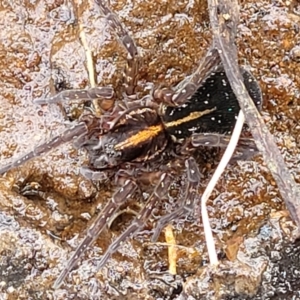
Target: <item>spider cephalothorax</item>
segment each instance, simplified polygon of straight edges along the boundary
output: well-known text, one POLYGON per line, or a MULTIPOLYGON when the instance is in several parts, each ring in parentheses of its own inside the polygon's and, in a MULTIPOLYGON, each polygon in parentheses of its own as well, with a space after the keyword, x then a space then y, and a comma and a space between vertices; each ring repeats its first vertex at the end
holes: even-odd
POLYGON ((164 128, 160 118, 155 110, 149 107, 139 107, 123 113, 118 119, 108 133, 100 137, 97 145, 91 145, 89 144, 87 148, 90 153, 91 161, 91 166, 97 169, 100 169, 119 165, 124 162, 142 162, 154 159, 164 151, 167 145, 168 141, 167 133, 164 128))
MULTIPOLYGON (((31 152, 25 155, 20 159, 0 169, 1 174, 14 167, 20 165, 27 160, 45 153, 65 142, 73 141, 76 147, 81 147, 87 150, 89 157, 89 166, 82 168, 82 174, 92 180, 100 180, 109 178, 106 174, 118 173, 117 188, 111 199, 88 230, 82 242, 78 247, 55 283, 54 287, 60 286, 66 276, 72 269, 80 256, 95 240, 109 221, 128 197, 135 191, 140 178, 133 175, 143 173, 145 178, 153 172, 157 175, 154 190, 132 224, 113 242, 104 254, 99 264, 99 268, 104 265, 111 254, 115 252, 124 240, 142 228, 150 217, 153 207, 160 201, 167 196, 169 187, 172 180, 171 173, 172 160, 186 167, 187 181, 183 198, 180 209, 160 221, 155 237, 157 237, 162 227, 171 219, 190 212, 193 208, 195 196, 200 179, 198 167, 192 155, 197 146, 210 144, 210 133, 212 140, 215 135, 228 134, 232 131, 239 111, 239 105, 226 77, 216 50, 210 49, 194 74, 181 84, 179 89, 157 89, 148 97, 145 105, 145 101, 137 100, 135 96, 126 98, 126 105, 117 105, 111 112, 99 117, 91 115, 86 115, 75 125, 50 141, 37 147, 31 152), (159 163, 162 157, 169 159, 169 163, 160 168, 159 163), (129 172, 128 165, 134 170, 139 172, 129 172), (126 164, 126 172, 121 171, 126 164)), ((95 0, 97 4, 128 53, 128 65, 126 71, 126 84, 123 92, 133 94, 137 84, 139 60, 137 48, 133 40, 122 25, 115 14, 99 0, 95 0)), ((84 100, 89 100, 97 98, 108 99, 112 98, 113 90, 109 87, 100 87, 82 91, 64 91, 51 98, 43 100, 37 100, 36 103, 54 103, 74 97, 84 100)), ((247 70, 241 69, 246 88, 257 106, 261 106, 261 92, 258 84, 252 75, 247 70)))

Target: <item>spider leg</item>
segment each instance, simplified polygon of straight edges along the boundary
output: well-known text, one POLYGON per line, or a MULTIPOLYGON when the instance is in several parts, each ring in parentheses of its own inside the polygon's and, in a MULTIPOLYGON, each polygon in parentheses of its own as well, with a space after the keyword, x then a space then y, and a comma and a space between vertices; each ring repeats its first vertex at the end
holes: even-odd
POLYGON ((80 169, 80 173, 86 178, 90 180, 95 181, 103 182, 103 181, 108 179, 107 172, 103 171, 94 171, 90 169, 87 167, 81 167, 80 169))
POLYGON ((112 87, 93 87, 95 88, 91 88, 84 90, 66 90, 59 93, 51 97, 44 99, 35 99, 33 102, 36 104, 41 104, 60 103, 72 100, 78 100, 89 101, 100 98, 105 99, 110 99, 113 97, 114 91, 112 87))
POLYGON ((104 3, 103 1, 99 0, 95 0, 95 2, 99 7, 101 12, 106 18, 110 26, 115 33, 119 41, 123 46, 127 52, 127 65, 125 71, 125 89, 127 95, 133 95, 135 88, 137 84, 137 78, 139 67, 139 55, 137 47, 133 39, 129 34, 127 30, 121 23, 119 19, 116 14, 111 11, 104 3))
MULTIPOLYGON (((205 146, 226 148, 230 140, 231 136, 229 135, 225 135, 214 133, 194 133, 191 138, 191 144, 195 147, 205 146)), ((244 160, 253 156, 254 155, 258 154, 259 152, 256 146, 254 139, 252 138, 241 137, 238 142, 236 150, 240 152, 241 152, 242 155, 238 156, 238 158, 242 159, 242 156, 244 160)))
POLYGON ((198 194, 198 187, 200 180, 200 173, 195 159, 192 157, 185 161, 185 164, 187 172, 187 185, 185 193, 184 199, 181 203, 181 206, 174 211, 161 218, 158 222, 151 240, 152 242, 156 242, 163 228, 173 220, 183 215, 187 215, 191 214, 194 210, 195 205, 197 204, 198 194))
POLYGON ((161 199, 165 197, 168 191, 168 188, 171 182, 171 178, 167 173, 163 173, 154 191, 147 201, 145 205, 140 212, 131 225, 112 243, 103 255, 97 267, 98 271, 104 265, 113 253, 117 251, 121 244, 128 238, 133 236, 137 232, 143 228, 145 224, 148 220, 152 212, 153 208, 161 199))
POLYGON ((18 159, 18 160, 14 161, 7 165, 0 168, 0 174, 2 174, 6 172, 11 169, 19 166, 25 162, 31 159, 39 156, 46 153, 64 143, 71 141, 74 137, 82 135, 87 133, 88 129, 85 123, 80 123, 76 125, 65 131, 59 135, 55 137, 49 141, 40 145, 36 147, 30 152, 18 159))
POLYGON ((202 84, 206 77, 210 74, 219 66, 221 61, 218 52, 215 48, 210 48, 203 59, 201 60, 197 69, 194 73, 185 80, 180 83, 174 91, 169 88, 158 89, 154 91, 153 96, 157 102, 161 102, 167 105, 174 106, 179 106, 183 104, 192 97, 202 84))
POLYGON ((60 286, 68 274, 77 263, 80 257, 93 242, 97 239, 99 235, 107 224, 109 220, 124 202, 128 198, 133 194, 137 187, 135 183, 130 180, 126 180, 123 186, 115 192, 111 199, 105 207, 99 214, 94 222, 88 230, 85 237, 75 251, 71 257, 55 282, 52 288, 56 289, 60 286))

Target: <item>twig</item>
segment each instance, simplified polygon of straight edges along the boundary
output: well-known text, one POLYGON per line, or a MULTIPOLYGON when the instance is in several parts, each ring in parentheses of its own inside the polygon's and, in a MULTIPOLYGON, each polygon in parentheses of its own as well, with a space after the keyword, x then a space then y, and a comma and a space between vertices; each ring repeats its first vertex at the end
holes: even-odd
POLYGON ((176 268, 177 260, 177 255, 176 242, 171 225, 168 225, 165 229, 165 237, 166 241, 168 244, 168 254, 169 266, 169 270, 170 274, 175 275, 177 274, 176 268))

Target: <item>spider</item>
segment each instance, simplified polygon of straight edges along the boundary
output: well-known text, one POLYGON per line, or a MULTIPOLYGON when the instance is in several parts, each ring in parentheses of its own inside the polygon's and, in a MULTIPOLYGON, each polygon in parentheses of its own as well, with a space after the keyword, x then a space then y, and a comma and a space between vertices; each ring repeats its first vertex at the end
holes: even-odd
MULTIPOLYGON (((122 94, 127 101, 116 101, 112 109, 98 117, 90 113, 82 116, 74 126, 15 161, 1 168, 0 174, 20 165, 26 161, 43 154, 66 142, 73 141, 74 146, 85 148, 89 156, 89 165, 81 168, 81 173, 90 180, 99 181, 115 178, 117 187, 109 202, 88 229, 84 238, 53 285, 54 289, 59 287, 87 248, 93 243, 124 202, 131 196, 142 183, 146 182, 154 186, 153 192, 148 198, 145 204, 129 227, 111 244, 103 255, 98 265, 98 269, 102 267, 123 242, 143 228, 156 204, 168 196, 168 190, 174 176, 184 166, 187 180, 183 198, 178 209, 163 217, 158 222, 152 240, 156 241, 162 229, 170 220, 192 212, 197 202, 197 190, 200 180, 200 173, 193 155, 198 146, 226 146, 228 135, 232 130, 240 108, 234 94, 226 77, 217 51, 212 47, 200 63, 197 70, 174 88, 158 88, 140 99, 135 91, 138 81, 140 57, 135 42, 121 23, 115 13, 100 0, 94 0, 128 54, 128 58, 122 94)), ((93 89, 63 91, 50 98, 34 100, 38 104, 63 103, 75 98, 88 101, 98 98, 106 100, 114 98, 114 90, 110 87, 98 87, 93 89)), ((241 68, 245 85, 257 107, 261 107, 262 99, 259 85, 251 73, 241 68)), ((246 145, 252 145, 245 139, 246 145)))

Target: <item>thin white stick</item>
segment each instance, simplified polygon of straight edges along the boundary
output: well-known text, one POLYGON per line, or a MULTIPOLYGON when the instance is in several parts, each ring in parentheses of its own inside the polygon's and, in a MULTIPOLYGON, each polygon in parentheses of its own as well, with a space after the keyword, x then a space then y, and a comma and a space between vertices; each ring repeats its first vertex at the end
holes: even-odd
POLYGON ((203 225, 210 263, 212 265, 218 265, 218 260, 215 245, 212 232, 210 225, 206 204, 218 180, 221 176, 229 162, 234 152, 240 136, 243 127, 244 121, 244 113, 240 110, 235 127, 228 145, 216 170, 206 188, 201 198, 201 209, 203 225))
POLYGON ((92 52, 89 47, 87 42, 83 26, 80 22, 79 26, 80 34, 80 38, 83 46, 85 50, 86 57, 87 63, 87 67, 89 78, 90 83, 91 87, 95 87, 96 85, 95 78, 94 65, 92 52))
MULTIPOLYGON (((94 64, 92 51, 90 49, 87 42, 85 34, 83 25, 80 23, 79 24, 80 39, 85 51, 87 63, 87 69, 89 77, 90 86, 93 87, 97 86, 96 85, 95 77, 94 64)), ((95 112, 96 117, 101 115, 101 110, 97 99, 92 100, 95 112)))

